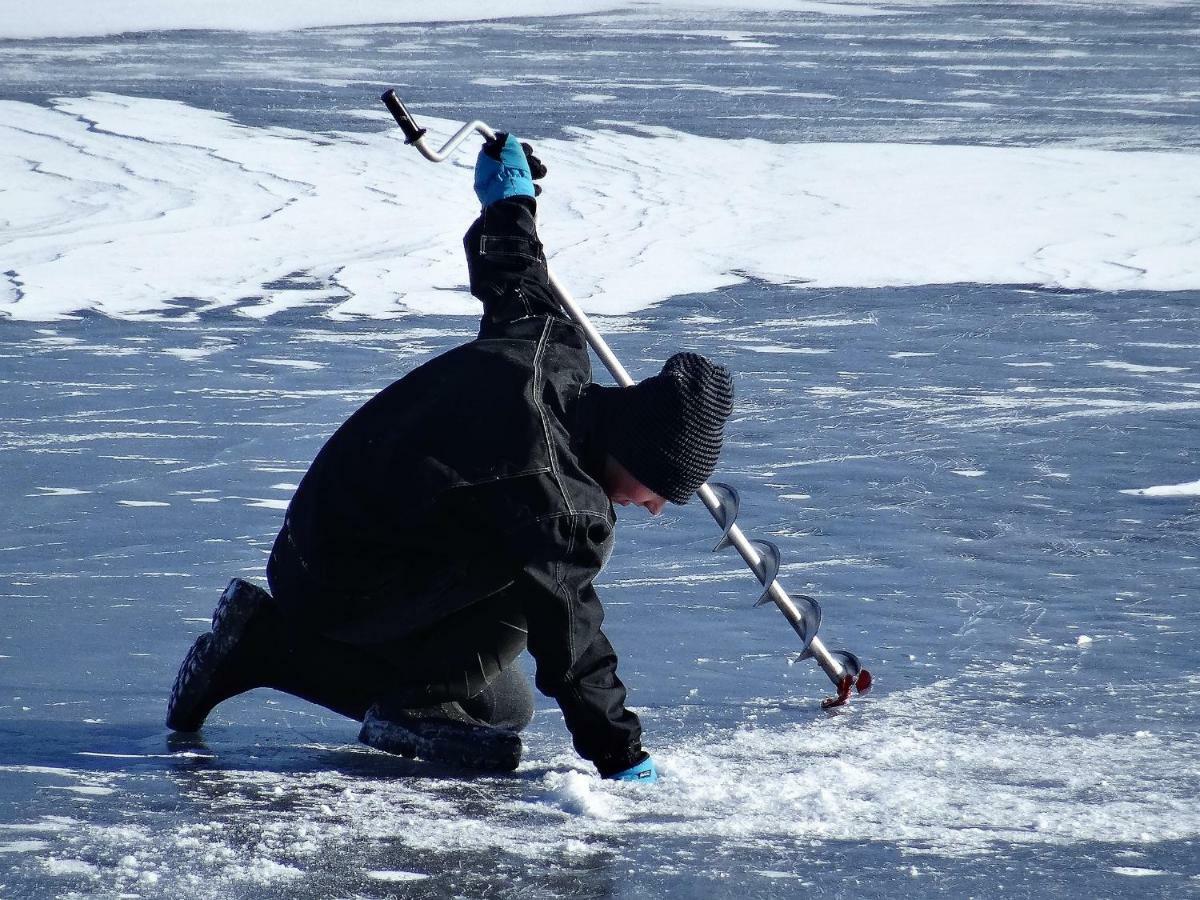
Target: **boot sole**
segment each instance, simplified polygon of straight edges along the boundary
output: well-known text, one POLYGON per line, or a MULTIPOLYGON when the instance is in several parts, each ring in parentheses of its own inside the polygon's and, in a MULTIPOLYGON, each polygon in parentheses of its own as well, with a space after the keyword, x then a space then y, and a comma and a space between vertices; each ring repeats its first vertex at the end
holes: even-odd
POLYGON ((493 772, 512 772, 519 766, 522 750, 521 738, 514 732, 487 726, 476 726, 449 720, 426 718, 406 718, 401 721, 378 718, 373 707, 364 720, 358 740, 366 745, 390 754, 471 769, 493 772))

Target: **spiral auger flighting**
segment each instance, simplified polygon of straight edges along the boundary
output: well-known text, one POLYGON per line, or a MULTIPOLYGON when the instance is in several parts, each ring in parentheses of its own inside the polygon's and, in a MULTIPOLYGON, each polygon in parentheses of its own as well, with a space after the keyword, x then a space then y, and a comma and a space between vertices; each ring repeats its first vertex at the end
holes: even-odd
MULTIPOLYGON (((819 603, 807 595, 789 595, 779 582, 780 549, 770 541, 747 539, 736 524, 740 503, 738 492, 726 483, 702 484, 697 493, 723 532, 713 552, 733 546, 764 587, 755 607, 774 602, 801 640, 801 651, 793 661, 814 659, 835 685, 838 694, 823 701, 822 706, 827 709, 845 704, 853 692, 864 693, 871 687, 872 677, 853 653, 845 650, 829 651, 817 636, 823 615, 819 603)), ((477 119, 462 126, 439 151, 426 144, 427 130, 420 127, 392 88, 380 97, 404 133, 407 141, 431 162, 442 162, 473 132, 487 139, 494 139, 495 131, 477 119)), ((634 381, 570 294, 552 272, 548 271, 549 286, 562 307, 581 329, 593 350, 621 387, 631 386, 634 381)))
POLYGON ((814 658, 837 687, 837 696, 823 700, 822 706, 827 709, 844 705, 855 689, 860 694, 870 690, 873 676, 863 667, 856 655, 846 650, 829 651, 817 636, 822 620, 822 608, 815 598, 802 594, 790 595, 777 580, 782 557, 778 546, 767 540, 747 540, 735 522, 740 508, 740 494, 729 484, 714 482, 702 486, 697 492, 722 531, 721 537, 713 549, 713 553, 734 546, 765 588, 753 606, 759 607, 773 601, 795 630, 801 641, 801 651, 793 662, 814 658))

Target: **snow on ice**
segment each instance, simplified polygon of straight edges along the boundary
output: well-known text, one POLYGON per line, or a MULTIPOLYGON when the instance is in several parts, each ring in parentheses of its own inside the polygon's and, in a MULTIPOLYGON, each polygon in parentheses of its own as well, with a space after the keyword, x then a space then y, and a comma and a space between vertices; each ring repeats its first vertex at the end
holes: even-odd
MULTIPOLYGON (((334 4, 316 0, 260 0, 252 5, 236 0, 124 0, 119 4, 99 4, 85 0, 60 0, 52 5, 24 7, 19 14, 0 23, 0 38, 23 38, 98 36, 125 32, 188 29, 215 29, 270 31, 342 25, 435 22, 584 14, 635 5, 629 2, 594 0, 509 0, 500 7, 475 0, 443 0, 435 5, 418 0, 356 0, 334 4)), ((637 5, 669 8, 781 11, 856 17, 882 15, 886 6, 904 6, 896 0, 839 0, 684 0, 643 0, 637 5)))
MULTIPOLYGON (((905 285, 970 282, 1051 285, 1066 288, 1178 290, 1200 287, 1200 194, 1200 156, 1182 152, 1114 152, 1082 149, 876 144, 788 144, 707 138, 656 127, 624 128, 615 122, 610 130, 576 130, 569 140, 538 140, 543 158, 572 160, 558 170, 542 202, 543 237, 589 311, 626 313, 683 293, 712 290, 750 277, 819 287, 905 285)), ((475 207, 461 168, 473 161, 464 151, 454 165, 432 166, 404 147, 397 132, 325 135, 239 125, 224 115, 171 101, 106 95, 56 101, 53 110, 15 101, 0 101, 0 175, 6 185, 6 224, 0 236, 8 276, 0 284, 0 312, 21 319, 55 319, 85 308, 125 318, 152 315, 176 297, 196 298, 204 306, 244 305, 273 311, 318 299, 337 302, 338 315, 398 316, 407 311, 475 314, 475 301, 464 292, 459 238, 475 207), (270 286, 301 270, 326 286, 302 293, 270 286)), ((436 133, 448 134, 454 122, 428 121, 436 133)))
POLYGON ((1200 497, 1200 480, 1191 482, 1169 485, 1160 485, 1137 489, 1125 489, 1120 493, 1153 498, 1177 498, 1200 497))
MULTIPOLYGON (((552 165, 540 215, 554 265, 638 372, 650 371, 675 346, 722 355, 739 374, 739 403, 724 474, 745 493, 745 523, 782 543, 788 582, 822 596, 831 638, 863 653, 881 681, 874 697, 828 718, 815 711, 824 676, 787 660, 790 635, 777 617, 749 612, 754 579, 730 557, 714 557, 703 509, 622 525, 623 546, 603 581, 611 631, 664 778, 653 792, 601 781, 572 751, 556 710, 543 700, 514 777, 470 779, 356 747, 354 723, 264 690, 222 706, 201 743, 166 743, 161 707, 177 662, 230 574, 259 577, 287 497, 322 438, 387 379, 472 333, 479 307, 465 292, 460 236, 477 209, 469 187, 470 149, 438 167, 412 153, 372 97, 390 62, 347 58, 346 48, 392 38, 368 27, 329 36, 338 65, 308 71, 318 33, 249 39, 212 71, 223 101, 177 90, 152 100, 184 43, 198 72, 225 35, 158 35, 90 43, 10 42, 10 72, 47 70, 0 99, 0 355, 9 536, 0 550, 8 615, 0 639, 0 893, 169 896, 579 895, 788 896, 813 887, 858 896, 987 894, 996 886, 1098 895, 1196 884, 1196 663, 1187 617, 1194 597, 1196 355, 1200 158, 1173 124, 1135 142, 1109 116, 1194 122, 1190 74, 1159 90, 1126 46, 1158 27, 1115 0, 1013 6, 966 24, 941 2, 693 0, 690 7, 792 12, 795 35, 761 15, 572 18, 603 53, 605 28, 694 55, 654 71, 655 93, 707 114, 719 99, 737 137, 696 134, 698 122, 629 105, 644 84, 597 68, 539 69, 523 45, 577 39, 529 21, 410 30, 430 40, 415 66, 469 60, 447 94, 497 116, 555 88, 568 128, 527 135, 552 165), (147 67, 107 93, 61 98, 60 53, 98 69, 135 41, 147 67), (260 92, 285 91, 312 117, 247 117, 260 92), (916 77, 890 96, 856 64, 867 57, 916 77), (693 62, 735 58, 751 75, 712 82, 693 62), (851 129, 802 143, 806 129, 837 108, 851 129), (930 114, 998 112, 963 132, 930 114), (498 53, 526 78, 474 64, 477 52, 498 53), (911 111, 923 125, 906 131, 875 110, 911 111), (338 85, 355 94, 337 105, 308 87, 338 85), (767 124, 806 121, 780 137, 767 124)), ((4 19, 0 37, 185 28, 275 29, 376 22, 578 13, 601 4, 516 0, 499 10, 473 2, 134 2, 104 5, 71 0, 4 19)), ((459 123, 427 118, 436 143, 459 123)), ((1184 68, 1167 50, 1149 69, 1184 68)))

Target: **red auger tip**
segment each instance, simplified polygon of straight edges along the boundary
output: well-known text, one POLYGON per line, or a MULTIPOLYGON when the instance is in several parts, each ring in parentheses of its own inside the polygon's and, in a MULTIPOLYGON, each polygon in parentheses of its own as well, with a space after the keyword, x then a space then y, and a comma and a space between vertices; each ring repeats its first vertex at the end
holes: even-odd
POLYGON ((847 674, 840 679, 837 685, 837 696, 824 699, 821 705, 823 709, 830 709, 841 706, 846 704, 850 696, 854 678, 852 675, 847 674))
POLYGON ((837 684, 837 696, 824 699, 821 705, 823 709, 831 709, 845 705, 850 698, 853 689, 861 695, 869 691, 873 683, 873 678, 867 670, 863 669, 856 676, 849 674, 844 675, 837 684))

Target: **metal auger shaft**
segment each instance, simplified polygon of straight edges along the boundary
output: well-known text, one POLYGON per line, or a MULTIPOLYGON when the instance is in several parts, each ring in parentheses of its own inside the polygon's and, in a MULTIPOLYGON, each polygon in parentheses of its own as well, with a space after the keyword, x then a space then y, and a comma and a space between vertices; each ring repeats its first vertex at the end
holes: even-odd
MULTIPOLYGON (((816 629, 776 578, 764 578, 766 585, 764 600, 769 596, 807 647, 801 657, 813 656, 838 690, 838 696, 822 703, 826 708, 844 703, 849 696, 851 687, 856 687, 861 694, 870 688, 871 675, 859 666, 853 655, 845 652, 831 653, 815 634, 816 629)), ((474 120, 463 126, 438 150, 434 150, 425 143, 426 129, 420 128, 392 88, 380 97, 406 135, 406 143, 412 144, 430 162, 443 162, 473 131, 488 140, 495 138, 495 131, 482 121, 474 120)), ((590 346, 621 387, 628 387, 636 383, 567 289, 548 268, 548 282, 554 296, 573 321, 582 329, 590 346)), ((764 567, 758 551, 733 521, 732 517, 710 485, 706 483, 698 489, 698 495, 718 524, 725 529, 722 544, 734 546, 751 570, 757 573, 764 567)))
MULTIPOLYGON (((777 580, 772 580, 767 588, 772 600, 802 640, 807 638, 804 618, 788 593, 777 580)), ((838 685, 848 673, 846 667, 830 653, 818 636, 813 635, 807 646, 822 669, 834 684, 838 685)), ((736 524, 732 524, 728 530, 728 542, 737 550, 751 570, 756 570, 760 564, 760 555, 736 524)), ((722 507, 712 488, 706 483, 699 488, 698 495, 719 525, 724 525, 722 507)))

